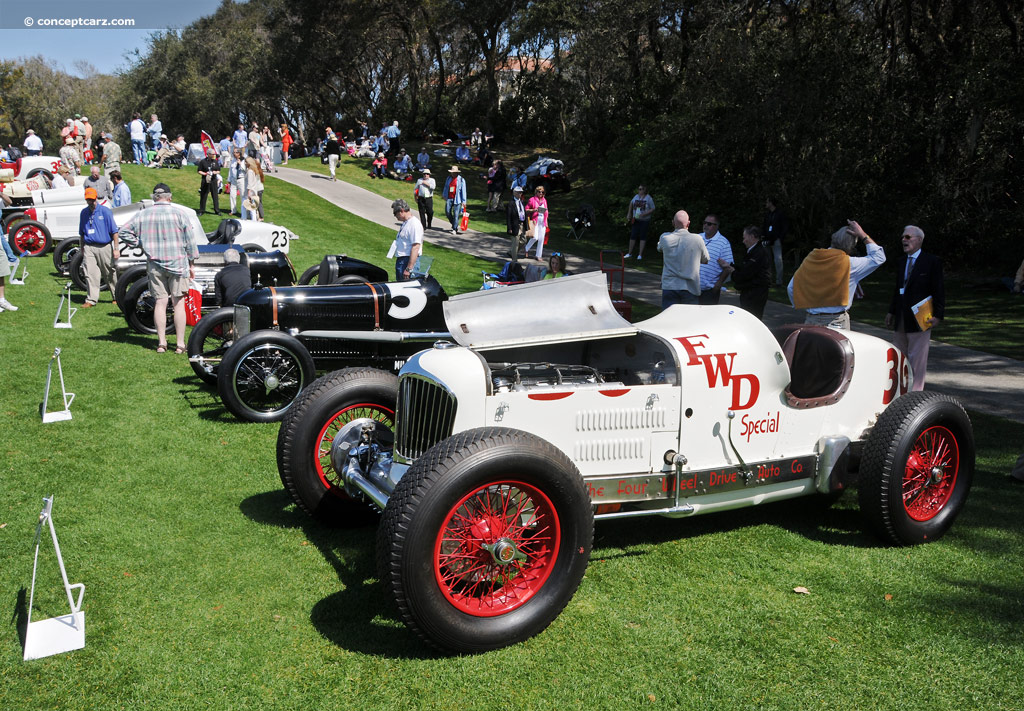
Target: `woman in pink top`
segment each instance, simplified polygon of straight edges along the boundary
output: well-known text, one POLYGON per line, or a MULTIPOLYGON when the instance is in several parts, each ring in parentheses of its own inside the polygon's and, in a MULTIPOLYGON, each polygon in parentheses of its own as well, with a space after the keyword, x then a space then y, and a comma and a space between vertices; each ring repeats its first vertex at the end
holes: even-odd
POLYGON ((539 261, 542 259, 544 243, 548 229, 548 208, 543 187, 537 187, 534 196, 526 203, 525 207, 529 224, 528 231, 532 229, 534 235, 525 246, 527 256, 532 245, 536 244, 536 252, 535 259, 539 261))

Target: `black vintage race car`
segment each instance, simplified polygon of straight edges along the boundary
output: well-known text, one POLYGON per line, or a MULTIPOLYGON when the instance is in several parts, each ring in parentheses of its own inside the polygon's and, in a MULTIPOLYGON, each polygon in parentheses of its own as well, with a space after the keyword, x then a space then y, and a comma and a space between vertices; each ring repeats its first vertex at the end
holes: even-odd
MULTIPOLYGON (((138 333, 147 334, 157 333, 153 316, 155 300, 150 293, 145 264, 139 264, 119 276, 118 285, 127 280, 131 284, 118 302, 129 326, 138 333)), ((280 251, 241 253, 241 263, 248 265, 253 283, 275 286, 290 286, 296 282, 296 273, 287 255, 280 251)), ((225 266, 224 253, 230 245, 206 245, 201 247, 199 259, 195 263, 195 280, 202 288, 204 314, 219 308, 214 289, 216 274, 225 266)), ((172 306, 168 301, 168 316, 172 315, 172 306)), ((122 290, 115 284, 115 291, 118 295, 122 290)))
POLYGON ((217 377, 218 391, 226 407, 239 418, 250 421, 279 421, 303 388, 314 379, 316 371, 355 366, 366 366, 396 373, 408 357, 438 339, 449 337, 442 310, 447 294, 435 278, 423 273, 406 282, 344 284, 312 287, 258 288, 242 295, 233 309, 234 329, 237 338, 222 356, 217 377))
MULTIPOLYGON (((190 334, 187 347, 191 365, 196 374, 205 382, 212 385, 217 384, 217 371, 222 358, 236 338, 233 306, 222 307, 212 295, 211 312, 205 313, 190 334)), ((385 270, 373 264, 341 254, 325 256, 322 261, 306 270, 298 280, 298 285, 331 285, 360 284, 386 281, 388 275, 385 270)), ((261 261, 266 255, 249 254, 241 256, 251 267, 253 285, 270 287, 289 286, 293 284, 294 271, 290 272, 290 278, 285 282, 286 275, 261 268, 261 261)), ((204 311, 207 304, 207 294, 204 288, 204 311)), ((145 284, 145 271, 140 276, 145 284)), ((210 278, 211 286, 216 272, 210 278)), ((197 266, 197 279, 200 272, 197 266)), ((127 272, 122 278, 128 277, 127 272)))

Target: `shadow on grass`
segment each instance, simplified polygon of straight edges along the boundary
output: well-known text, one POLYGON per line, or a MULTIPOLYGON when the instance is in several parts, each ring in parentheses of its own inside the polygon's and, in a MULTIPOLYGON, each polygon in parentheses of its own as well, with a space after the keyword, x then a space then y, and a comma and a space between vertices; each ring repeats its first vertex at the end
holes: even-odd
POLYGON ((148 349, 155 349, 156 345, 156 336, 141 335, 125 326, 109 331, 108 333, 89 336, 89 340, 98 341, 105 341, 139 346, 148 349))
POLYGON ((15 625, 21 649, 24 650, 27 631, 28 617, 28 610, 27 591, 25 587, 21 587, 18 591, 12 613, 11 620, 11 624, 15 625))
POLYGON ((316 603, 310 611, 310 621, 323 636, 338 647, 361 653, 403 659, 429 659, 437 656, 429 648, 415 640, 410 632, 401 626, 376 577, 375 560, 376 527, 369 525, 341 528, 331 528, 320 524, 296 507, 285 490, 276 490, 248 497, 239 505, 243 515, 256 522, 276 527, 301 530, 307 541, 315 547, 336 572, 340 585, 340 590, 316 603))

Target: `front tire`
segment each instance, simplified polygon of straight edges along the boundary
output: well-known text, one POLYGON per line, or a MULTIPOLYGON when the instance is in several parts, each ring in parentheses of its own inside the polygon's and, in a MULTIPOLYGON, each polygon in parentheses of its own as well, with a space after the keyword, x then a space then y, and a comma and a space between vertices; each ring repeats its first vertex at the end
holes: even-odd
POLYGON ((261 330, 249 334, 238 340, 225 354, 218 370, 218 392, 227 409, 241 419, 253 422, 270 422, 282 419, 301 391, 315 377, 315 365, 311 355, 302 343, 292 336, 271 330, 261 330))
POLYGON ((502 428, 482 428, 459 433, 435 445, 416 461, 399 482, 385 509, 377 545, 381 579, 396 603, 403 622, 427 642, 445 651, 476 653, 512 645, 540 633, 558 616, 577 590, 586 569, 593 540, 593 508, 578 469, 559 449, 530 433, 502 428))
POLYGON ((148 280, 146 264, 136 264, 125 270, 118 278, 115 284, 114 294, 114 298, 122 308, 128 292, 134 284, 141 280, 148 280))
POLYGON ((930 391, 910 393, 898 398, 882 413, 865 446, 860 469, 859 499, 861 511, 870 527, 880 538, 897 545, 912 545, 937 540, 948 530, 963 507, 971 485, 975 460, 975 446, 971 422, 960 404, 953 398, 930 391))
POLYGON ((359 433, 361 426, 372 421, 376 423, 378 440, 388 446, 393 440, 393 435, 398 379, 394 374, 370 368, 346 368, 320 377, 304 390, 282 421, 277 440, 277 462, 282 483, 299 507, 321 523, 334 526, 366 523, 373 517, 368 505, 349 496, 331 462, 331 447, 336 437, 343 437, 347 441, 359 433))
POLYGON ((82 247, 82 241, 80 237, 71 237, 60 241, 55 248, 52 257, 54 265, 58 272, 62 275, 66 276, 70 274, 71 262, 75 255, 81 251, 82 247))
POLYGON ((52 243, 51 234, 48 228, 43 224, 34 220, 21 220, 11 226, 8 238, 10 244, 16 255, 28 252, 28 256, 35 257, 45 254, 49 249, 52 243))
POLYGON ((235 338, 233 321, 234 311, 233 307, 224 307, 204 315, 190 333, 187 345, 187 351, 192 369, 201 380, 211 386, 216 386, 219 362, 233 343, 235 338), (201 363, 196 358, 203 358, 201 363))

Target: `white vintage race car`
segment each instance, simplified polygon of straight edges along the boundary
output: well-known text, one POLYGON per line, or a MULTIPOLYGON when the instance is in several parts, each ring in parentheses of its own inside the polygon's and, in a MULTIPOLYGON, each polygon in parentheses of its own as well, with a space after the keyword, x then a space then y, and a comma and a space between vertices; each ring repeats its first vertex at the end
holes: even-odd
POLYGON ((57 156, 40 156, 24 156, 14 161, 6 162, 0 162, 0 169, 10 169, 13 173, 15 179, 20 180, 28 179, 40 174, 52 179, 57 174, 61 159, 57 156))
MULTIPOLYGON (((62 273, 69 273, 71 262, 79 246, 78 234, 81 211, 85 208, 84 187, 47 191, 52 194, 78 190, 78 200, 56 204, 39 194, 40 203, 36 206, 22 210, 20 216, 9 220, 8 238, 16 252, 28 252, 30 256, 42 256, 52 243, 56 243, 53 255, 54 266, 62 273)), ((242 221, 232 218, 224 219, 213 232, 205 232, 194 209, 172 203, 188 218, 200 240, 200 244, 234 244, 247 251, 290 251, 290 241, 299 237, 285 227, 266 222, 242 221)), ((123 227, 140 211, 154 205, 150 198, 113 209, 116 224, 123 227)), ((119 267, 126 268, 133 260, 137 262, 144 258, 140 247, 120 246, 119 267)))
POLYGON ((366 502, 383 511, 377 544, 380 576, 408 626, 434 646, 458 652, 480 652, 516 643, 542 631, 571 599, 589 562, 595 520, 656 515, 680 518, 811 495, 831 496, 855 485, 866 524, 890 544, 907 545, 936 540, 951 526, 969 493, 974 465, 973 429, 965 411, 954 399, 932 392, 908 393, 913 378, 905 355, 887 342, 860 333, 794 324, 774 333, 747 312, 730 306, 675 306, 647 321, 630 325, 615 312, 599 272, 453 297, 443 307, 452 339, 411 357, 398 376, 367 369, 337 371, 312 383, 290 410, 278 434, 278 463, 283 483, 300 507, 325 521, 340 522, 358 515, 352 508, 366 502))

